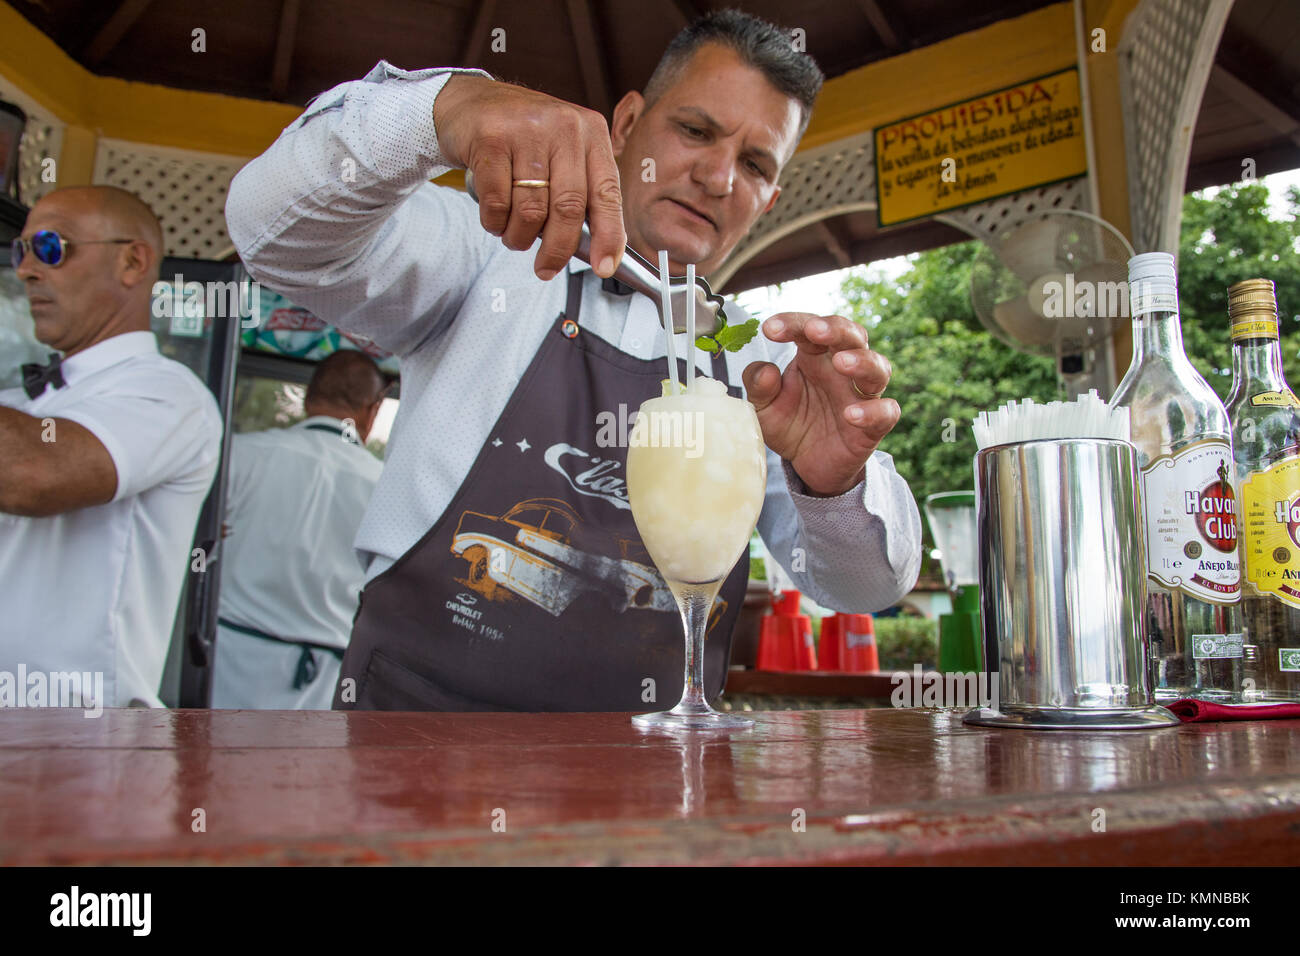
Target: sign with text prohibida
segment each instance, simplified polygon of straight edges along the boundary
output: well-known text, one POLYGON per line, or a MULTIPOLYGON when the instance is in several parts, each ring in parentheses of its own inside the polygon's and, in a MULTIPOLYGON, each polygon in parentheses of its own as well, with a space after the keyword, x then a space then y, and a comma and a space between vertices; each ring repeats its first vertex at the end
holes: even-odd
POLYGON ((904 118, 874 129, 878 221, 883 227, 1085 174, 1086 156, 1078 71, 1072 68, 904 118))

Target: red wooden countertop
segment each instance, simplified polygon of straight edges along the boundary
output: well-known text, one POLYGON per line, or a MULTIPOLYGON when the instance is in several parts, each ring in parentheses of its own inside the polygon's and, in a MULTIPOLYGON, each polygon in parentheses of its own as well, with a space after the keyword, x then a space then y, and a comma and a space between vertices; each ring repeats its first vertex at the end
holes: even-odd
POLYGON ((78 710, 0 710, 0 864, 240 863, 658 863, 1295 864, 1300 843, 1300 720, 1194 724, 1159 731, 1039 732, 965 727, 955 712, 891 709, 756 713, 756 730, 736 735, 681 738, 641 734, 624 714, 480 714, 115 710, 89 720, 78 710), (193 832, 194 809, 203 809, 207 832, 193 832), (495 810, 504 810, 505 832, 493 831, 495 810), (1098 809, 1105 812, 1105 832, 1094 832, 1098 809))

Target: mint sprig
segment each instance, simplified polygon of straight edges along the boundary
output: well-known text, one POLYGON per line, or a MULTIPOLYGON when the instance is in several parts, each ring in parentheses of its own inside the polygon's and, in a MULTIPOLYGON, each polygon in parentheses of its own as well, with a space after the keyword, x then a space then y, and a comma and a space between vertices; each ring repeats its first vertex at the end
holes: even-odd
POLYGON ((696 346, 716 355, 722 349, 732 352, 738 351, 751 341, 758 332, 759 323, 755 317, 743 323, 735 325, 727 325, 725 313, 720 308, 717 316, 720 326, 712 336, 701 335, 695 341, 696 346))

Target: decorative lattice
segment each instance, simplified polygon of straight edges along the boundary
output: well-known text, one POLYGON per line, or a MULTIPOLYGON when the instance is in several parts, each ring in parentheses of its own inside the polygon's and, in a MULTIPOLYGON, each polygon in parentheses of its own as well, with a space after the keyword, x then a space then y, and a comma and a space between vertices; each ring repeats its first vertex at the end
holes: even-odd
POLYGON ((828 145, 797 154, 783 170, 781 178, 782 193, 774 209, 759 219, 757 224, 734 250, 718 271, 714 283, 719 289, 747 261, 768 245, 811 223, 839 214, 876 208, 873 133, 869 130, 828 145))
POLYGON ((98 145, 94 177, 95 184, 117 186, 135 193, 151 207, 163 225, 165 255, 201 259, 223 259, 234 249, 226 230, 224 207, 230 181, 246 160, 236 157, 166 148, 102 138, 98 145))
POLYGON ((1087 203, 1087 177, 1074 179, 995 198, 967 207, 936 215, 936 220, 958 228, 975 238, 988 240, 1007 232, 1016 225, 1054 211, 1083 209, 1087 203))
MULTIPOLYGON (((19 148, 19 170, 17 178, 21 202, 29 207, 57 186, 58 182, 46 181, 41 175, 46 168, 45 159, 58 159, 61 149, 65 124, 14 85, 0 77, 0 97, 20 107, 27 115, 27 123, 19 148)), ((58 167, 54 167, 55 179, 58 167)))
POLYGON ((1195 120, 1231 0, 1144 0, 1127 22, 1119 53, 1133 241, 1136 251, 1176 250, 1182 195, 1195 120))

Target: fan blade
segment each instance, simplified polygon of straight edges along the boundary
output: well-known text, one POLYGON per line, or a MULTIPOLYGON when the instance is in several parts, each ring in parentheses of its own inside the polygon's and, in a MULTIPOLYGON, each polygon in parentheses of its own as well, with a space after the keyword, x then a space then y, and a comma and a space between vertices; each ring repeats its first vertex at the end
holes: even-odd
POLYGON ((994 320, 1016 342, 1031 349, 1054 345, 1056 328, 1052 320, 1044 318, 1031 307, 1027 295, 1021 297, 996 303, 992 309, 994 320))

